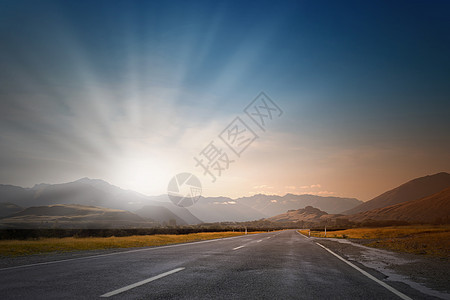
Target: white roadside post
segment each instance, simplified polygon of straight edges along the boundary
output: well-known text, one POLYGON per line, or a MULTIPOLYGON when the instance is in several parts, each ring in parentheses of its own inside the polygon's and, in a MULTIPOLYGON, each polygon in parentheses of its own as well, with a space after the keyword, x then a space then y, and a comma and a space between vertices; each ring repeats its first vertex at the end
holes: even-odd
POLYGON ((245 225, 245 235, 247 235, 247 227, 245 225))

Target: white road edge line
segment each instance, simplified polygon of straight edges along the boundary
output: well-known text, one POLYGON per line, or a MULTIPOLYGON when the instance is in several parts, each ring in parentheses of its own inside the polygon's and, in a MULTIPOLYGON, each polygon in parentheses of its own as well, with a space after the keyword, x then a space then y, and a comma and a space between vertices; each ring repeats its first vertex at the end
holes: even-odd
POLYGON ((140 249, 130 250, 111 253, 82 257, 67 259, 53 261, 37 263, 24 265, 14 266, 12 267, 0 268, 0 272, 1 271, 16 269, 30 267, 46 265, 65 262, 80 260, 97 258, 115 255, 130 253, 145 251, 176 247, 191 245, 199 244, 204 243, 218 241, 233 239, 247 236, 245 235, 241 235, 239 236, 206 240, 195 242, 191 242, 176 244, 161 246, 151 246, 140 249))
POLYGON ((319 243, 316 242, 316 244, 323 248, 330 253, 355 269, 370 279, 374 281, 393 293, 402 299, 407 300, 412 300, 412 298, 411 298, 392 287, 384 282, 380 280, 348 261, 332 251, 319 243))
POLYGON ((148 283, 164 277, 183 270, 186 268, 182 267, 181 267, 158 275, 138 282, 121 288, 104 294, 99 297, 105 298, 113 296, 121 293, 134 288, 148 283))
POLYGON ((244 247, 245 246, 239 246, 232 249, 233 250, 237 250, 244 247))

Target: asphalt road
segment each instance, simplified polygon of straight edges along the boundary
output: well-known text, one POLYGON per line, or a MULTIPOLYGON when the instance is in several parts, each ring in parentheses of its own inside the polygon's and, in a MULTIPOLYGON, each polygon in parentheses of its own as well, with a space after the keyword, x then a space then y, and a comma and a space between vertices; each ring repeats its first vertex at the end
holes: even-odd
POLYGON ((424 297, 403 283, 383 281, 383 275, 367 269, 358 270, 309 239, 292 230, 288 231, 248 235, 232 238, 142 249, 71 260, 12 268, 0 269, 0 299, 69 299, 73 298, 98 299, 102 296, 112 299, 359 299, 401 299, 401 293, 417 300, 424 297), (391 291, 379 282, 387 284, 396 290, 391 291))

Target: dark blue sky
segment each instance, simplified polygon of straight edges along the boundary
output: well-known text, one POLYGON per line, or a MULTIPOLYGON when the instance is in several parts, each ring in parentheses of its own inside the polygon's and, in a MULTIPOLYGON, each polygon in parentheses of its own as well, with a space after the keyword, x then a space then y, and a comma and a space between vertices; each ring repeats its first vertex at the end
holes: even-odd
POLYGON ((146 193, 162 193, 172 173, 192 167, 191 159, 262 90, 270 95, 287 112, 230 173, 223 184, 209 187, 211 194, 234 195, 228 192, 232 188, 238 194, 252 193, 251 186, 273 185, 272 190, 261 191, 284 194, 286 187, 320 184, 331 194, 367 198, 414 177, 450 169, 450 55, 450 1, 200 1, 0 1, 0 164, 0 182, 25 185, 41 182, 61 182, 86 176, 103 178, 121 186, 140 190, 146 193), (257 166, 263 170, 256 175, 247 171, 257 166), (114 175, 125 170, 136 175, 114 175), (137 172, 135 165, 146 167, 137 172))

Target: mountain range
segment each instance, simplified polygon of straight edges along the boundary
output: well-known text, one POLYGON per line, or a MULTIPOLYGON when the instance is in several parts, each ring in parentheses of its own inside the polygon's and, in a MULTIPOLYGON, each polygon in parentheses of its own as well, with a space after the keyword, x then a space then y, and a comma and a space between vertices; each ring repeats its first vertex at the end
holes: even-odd
POLYGON ((344 212, 344 214, 350 215, 388 206, 422 198, 433 194, 439 192, 448 187, 450 187, 450 174, 443 172, 436 174, 422 177, 411 180, 370 200, 344 212))
POLYGON ((273 216, 275 214, 280 214, 289 210, 303 208, 307 206, 312 206, 331 214, 338 214, 362 204, 363 202, 357 199, 353 198, 328 197, 306 194, 299 195, 289 194, 283 196, 258 194, 253 196, 240 198, 237 201, 246 205, 257 211, 269 216, 273 216))
POLYGON ((23 228, 84 228, 91 229, 98 228, 100 229, 111 228, 150 227, 154 227, 156 224, 133 213, 122 210, 97 207, 93 206, 79 205, 55 204, 57 205, 30 207, 2 219, 1 224, 7 228, 14 228, 18 227, 23 228))
POLYGON ((361 204, 350 210, 346 211, 346 215, 338 214, 328 214, 320 210, 310 207, 304 209, 292 210, 267 219, 273 222, 308 222, 333 224, 348 224, 348 220, 354 223, 374 222, 379 221, 392 222, 425 223, 446 224, 450 223, 450 174, 446 173, 437 173, 437 174, 421 177, 410 181, 382 194, 367 202, 361 204))
MULTIPOLYGON (((288 194, 284 196, 259 194, 254 196, 235 199, 224 197, 201 197, 196 204, 187 208, 179 207, 171 203, 167 195, 153 196, 147 196, 133 191, 125 190, 98 179, 83 178, 73 182, 58 184, 38 184, 29 189, 10 185, 0 185, 0 217, 5 217, 24 209, 32 207, 50 207, 54 205, 78 205, 129 211, 147 220, 161 224, 174 224, 181 225, 233 221, 231 222, 249 221, 267 218, 287 210, 312 205, 328 212, 342 212, 363 202, 353 198, 325 197, 310 195, 298 195, 288 194)), ((4 219, 0 224, 5 223, 4 219)), ((48 219, 53 220, 53 216, 48 219)))
POLYGON ((125 190, 98 179, 83 178, 73 182, 58 184, 38 184, 29 189, 10 185, 0 185, 0 227, 32 226, 38 224, 45 227, 46 222, 69 225, 70 221, 84 227, 88 224, 98 224, 106 226, 106 222, 114 222, 113 214, 118 221, 115 226, 134 226, 181 225, 220 222, 236 222, 258 220, 267 220, 271 222, 289 222, 294 221, 321 222, 327 220, 348 220, 356 222, 363 222, 369 220, 403 220, 409 222, 432 222, 449 219, 449 203, 450 173, 440 173, 411 180, 366 202, 362 202, 354 198, 324 197, 312 195, 301 195, 287 194, 283 196, 261 194, 233 199, 226 197, 201 197, 195 205, 185 208, 174 205, 166 195, 154 196, 146 196, 133 191, 125 190), (62 213, 56 216, 55 212, 62 213))

